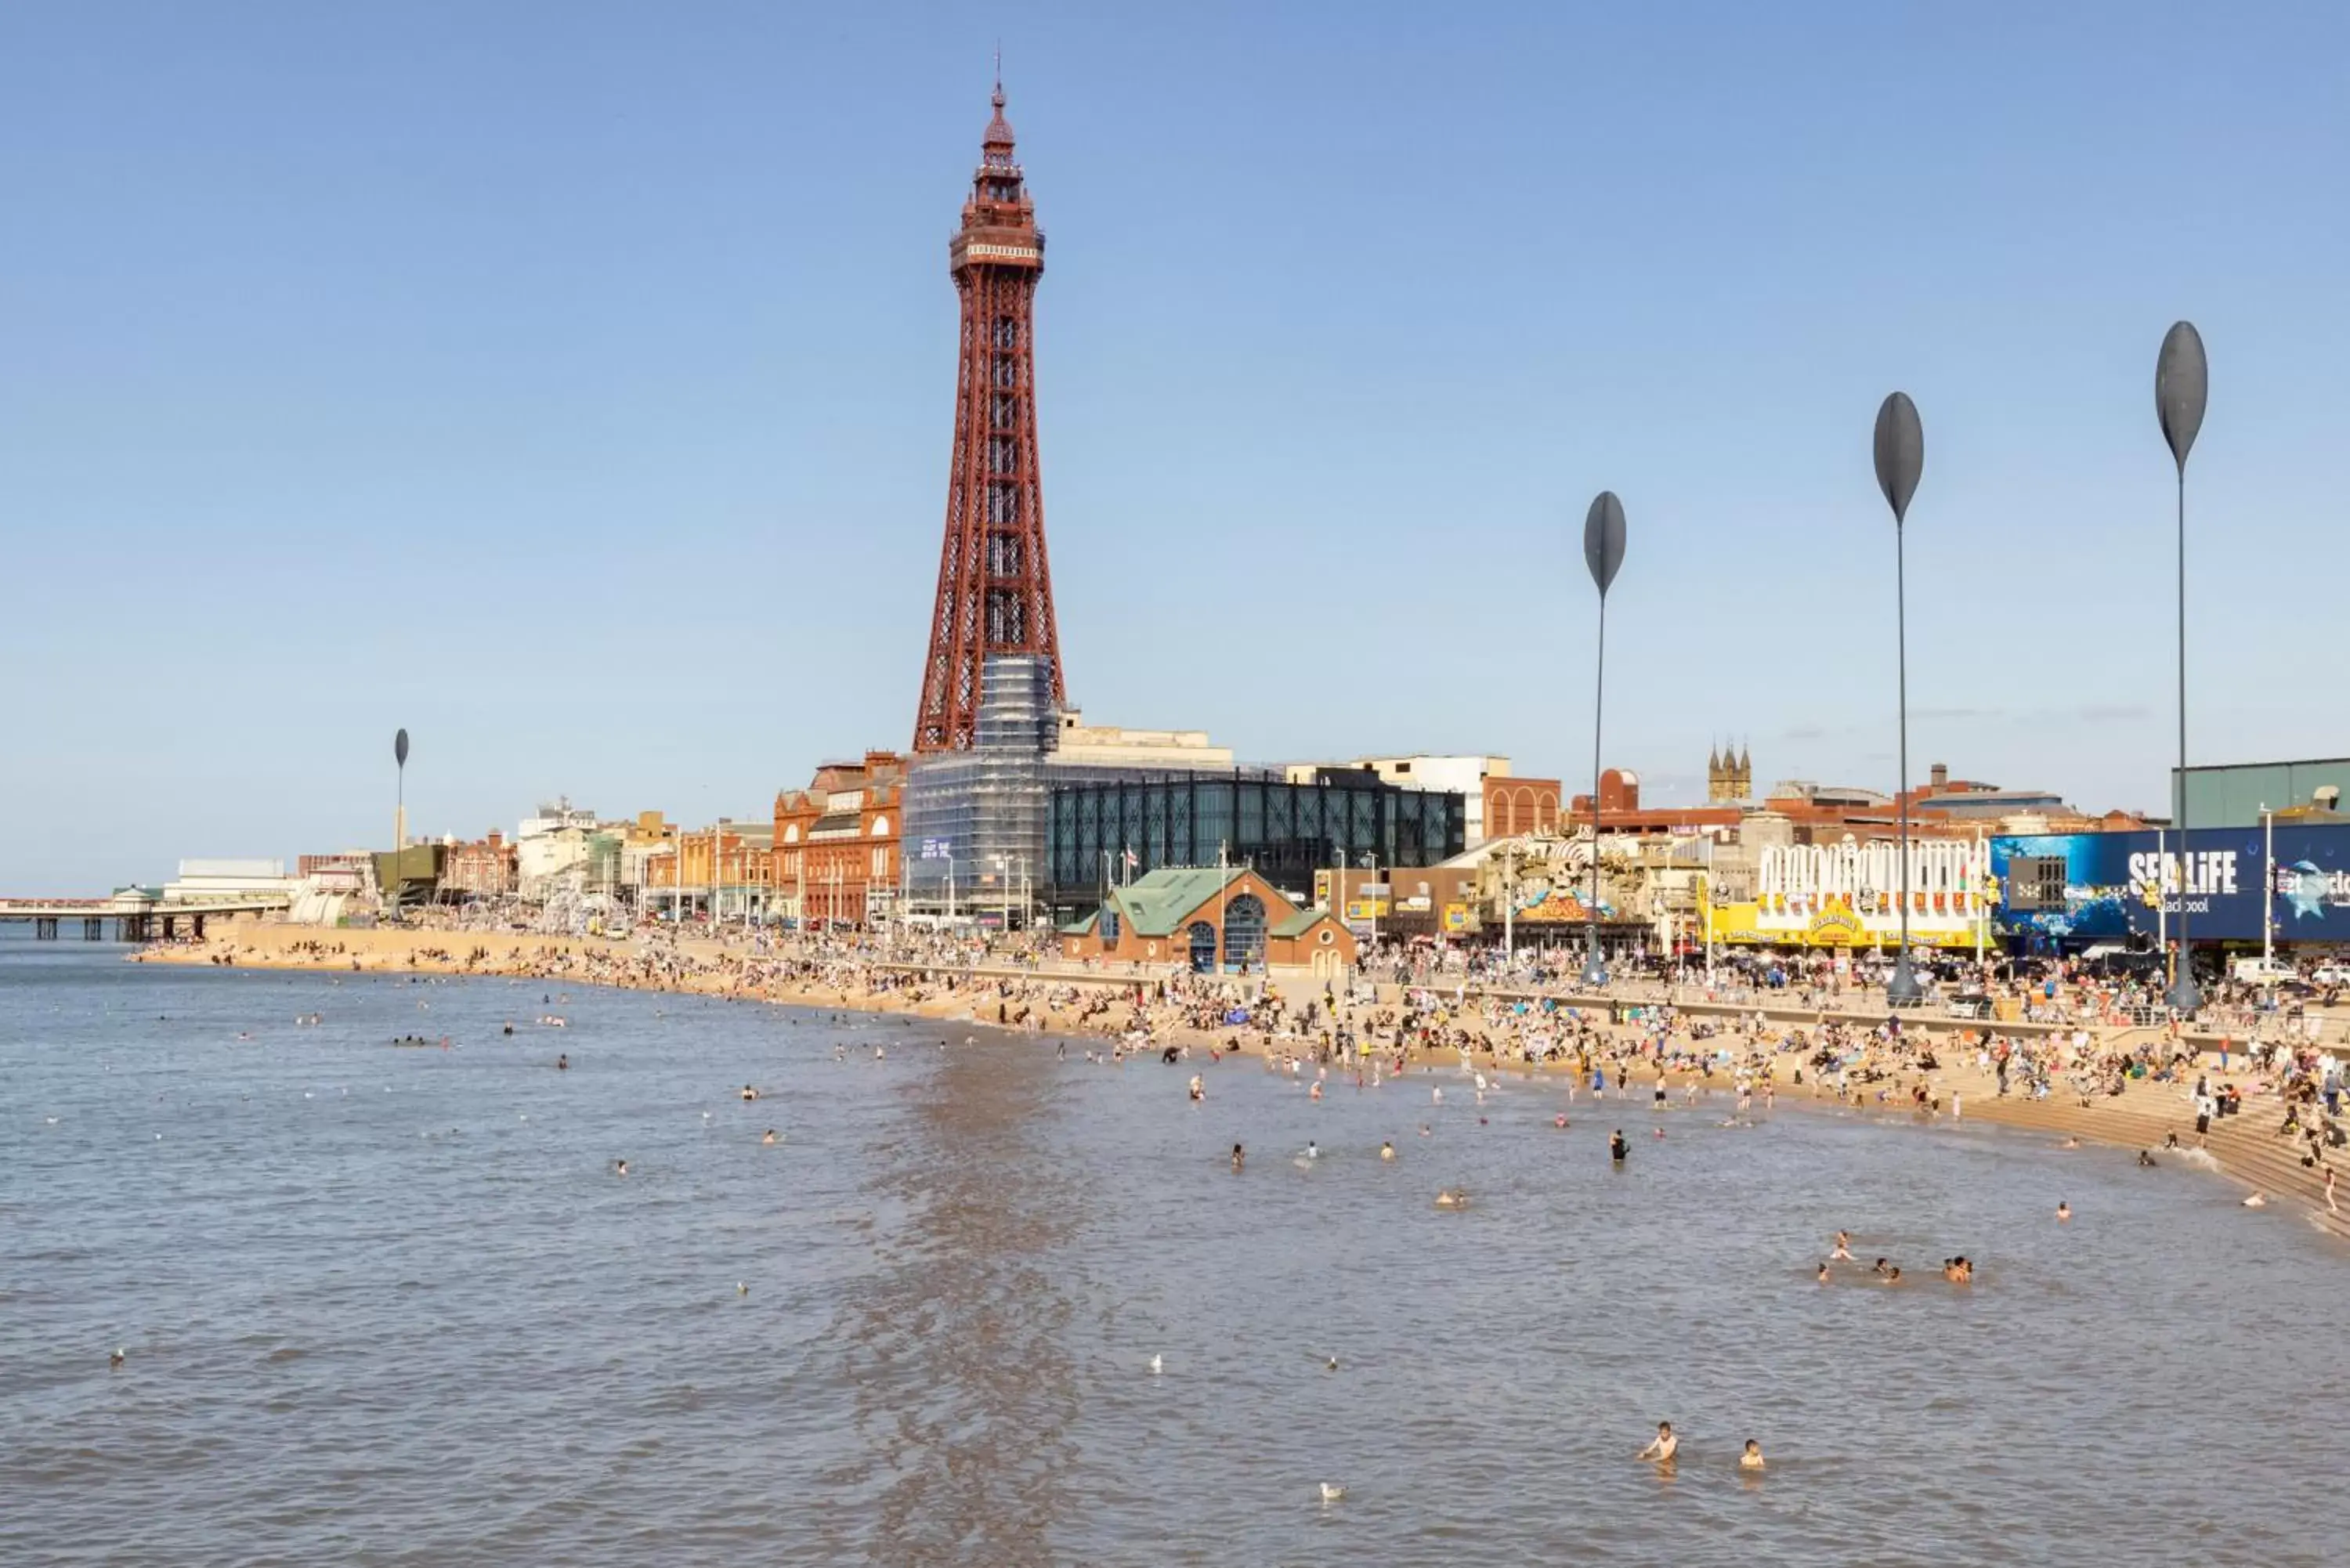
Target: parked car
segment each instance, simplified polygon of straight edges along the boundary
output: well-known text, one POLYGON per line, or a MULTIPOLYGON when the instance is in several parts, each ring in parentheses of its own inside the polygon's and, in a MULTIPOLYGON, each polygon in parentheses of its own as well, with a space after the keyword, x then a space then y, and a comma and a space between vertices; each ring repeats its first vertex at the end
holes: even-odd
POLYGON ((2297 971, 2290 962, 2272 958, 2245 958, 2235 960, 2230 971, 2231 978, 2241 982, 2263 985, 2272 985, 2297 978, 2297 971))

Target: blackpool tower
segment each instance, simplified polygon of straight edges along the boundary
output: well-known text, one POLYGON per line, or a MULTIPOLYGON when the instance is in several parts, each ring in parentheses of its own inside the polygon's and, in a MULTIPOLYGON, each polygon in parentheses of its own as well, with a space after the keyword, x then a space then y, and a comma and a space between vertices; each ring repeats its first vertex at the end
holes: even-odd
POLYGON ((1055 701, 1066 701, 1046 554, 1037 454, 1033 346, 1033 298, 1043 267, 1044 244, 1017 161, 999 81, 972 189, 950 246, 951 271, 960 300, 960 338, 954 435, 941 558, 913 745, 917 753, 964 749, 972 744, 988 655, 1031 654, 1047 662, 1055 701))

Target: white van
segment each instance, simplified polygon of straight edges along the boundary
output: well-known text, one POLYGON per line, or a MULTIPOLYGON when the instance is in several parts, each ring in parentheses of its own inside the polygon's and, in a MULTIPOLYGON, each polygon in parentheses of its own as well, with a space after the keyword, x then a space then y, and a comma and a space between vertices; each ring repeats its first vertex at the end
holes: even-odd
POLYGON ((2268 958, 2242 958, 2233 961, 2230 971, 2231 977, 2239 981, 2262 985, 2272 985, 2296 979, 2296 971, 2292 964, 2282 960, 2268 958))

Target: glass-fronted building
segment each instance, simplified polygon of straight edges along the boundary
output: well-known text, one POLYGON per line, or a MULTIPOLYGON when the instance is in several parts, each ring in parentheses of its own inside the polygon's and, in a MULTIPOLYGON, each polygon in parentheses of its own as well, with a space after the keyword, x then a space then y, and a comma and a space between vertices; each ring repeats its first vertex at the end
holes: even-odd
POLYGON ((1102 888, 1163 867, 1247 866, 1301 903, 1312 901, 1315 872, 1343 857, 1349 866, 1425 867, 1463 852, 1466 835, 1466 799, 1458 792, 1420 791, 1388 784, 1367 770, 1321 769, 1312 783, 1290 783, 1270 770, 1238 770, 1051 784, 1046 834, 1050 898, 1057 908, 1082 908, 1099 902, 1102 888))
POLYGON ((1318 769, 1311 783, 1288 783, 1279 770, 1222 767, 1201 771, 1065 758, 1056 749, 1058 727, 1048 661, 1028 655, 990 657, 971 750, 919 755, 908 768, 901 851, 910 912, 995 919, 1003 910, 1045 906, 1067 913, 1092 909, 1111 882, 1124 884, 1159 868, 1245 865, 1301 904, 1312 902, 1315 873, 1342 857, 1350 867, 1426 867, 1461 853, 1466 838, 1466 798, 1461 793, 1417 790, 1385 782, 1368 769, 1318 769))
POLYGON ((995 655, 987 660, 972 749, 918 756, 910 766, 905 794, 902 855, 910 912, 970 917, 990 924, 1009 911, 1015 921, 1047 898, 1046 829, 1051 790, 1072 783, 1144 778, 1166 770, 1064 760, 1058 752, 1059 715, 1053 700, 1049 660, 1027 655, 995 655))

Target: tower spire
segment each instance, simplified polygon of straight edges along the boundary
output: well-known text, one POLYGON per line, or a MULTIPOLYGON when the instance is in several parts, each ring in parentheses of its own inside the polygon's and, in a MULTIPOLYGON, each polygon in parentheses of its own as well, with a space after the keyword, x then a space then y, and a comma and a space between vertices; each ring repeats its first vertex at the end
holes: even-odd
POLYGON ((999 44, 996 54, 995 81, 991 97, 993 114, 983 137, 984 161, 992 164, 1000 161, 1008 162, 1014 145, 1014 132, 1003 113, 1006 101, 1001 78, 1001 51, 999 44))

